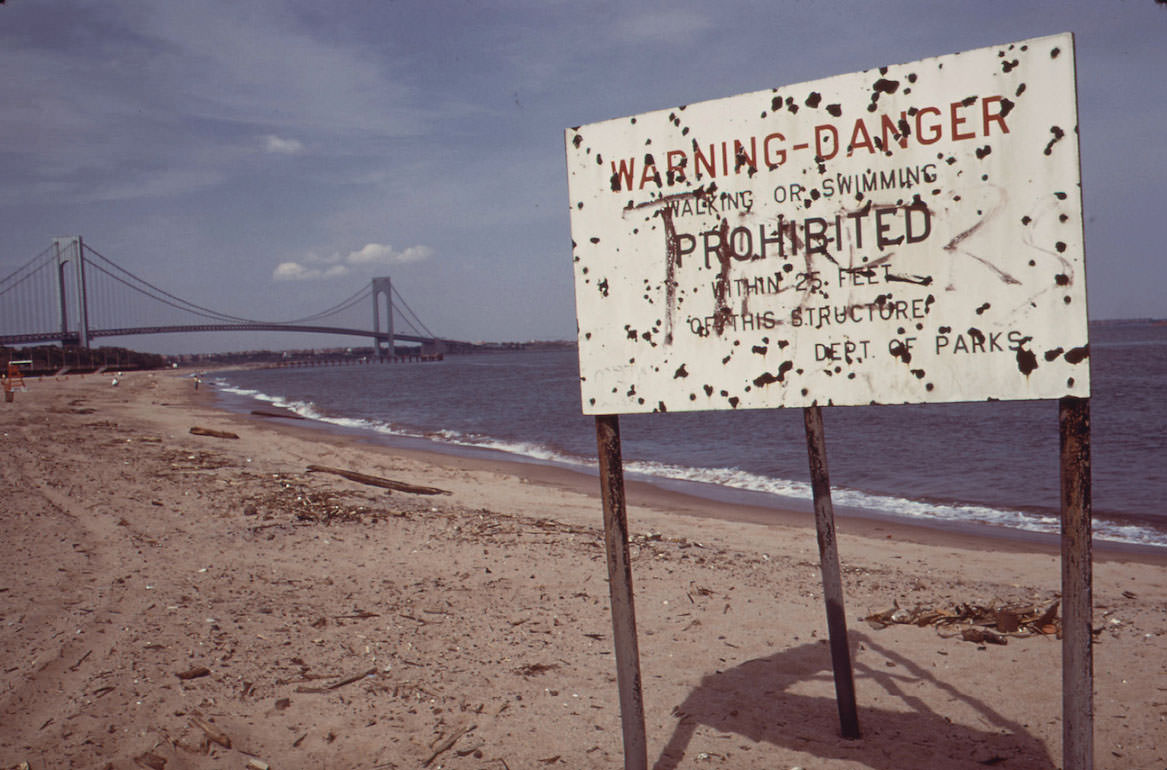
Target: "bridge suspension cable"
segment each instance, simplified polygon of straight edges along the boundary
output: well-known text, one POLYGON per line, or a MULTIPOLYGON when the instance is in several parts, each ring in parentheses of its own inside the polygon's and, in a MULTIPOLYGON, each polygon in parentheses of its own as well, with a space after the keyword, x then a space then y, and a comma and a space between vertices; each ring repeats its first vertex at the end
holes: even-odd
POLYGON ((394 285, 391 288, 393 294, 408 313, 417 323, 421 330, 414 326, 403 313, 402 318, 419 336, 424 329, 425 334, 432 338, 436 337, 425 325, 416 314, 397 290, 394 285))
MULTIPOLYGON (((151 296, 152 298, 177 309, 186 311, 210 319, 243 323, 257 323, 264 322, 257 319, 240 317, 207 308, 180 298, 156 286, 126 270, 94 250, 86 244, 85 249, 118 271, 125 274, 130 279, 147 287, 155 293, 143 289, 103 268, 98 263, 90 263, 100 271, 130 288, 151 296)), ((326 309, 301 318, 268 322, 283 324, 301 324, 338 314, 368 299, 371 293, 371 287, 366 286, 335 305, 326 309)))
POLYGON ((256 320, 231 315, 200 306, 176 296, 144 280, 113 262, 99 253, 86 243, 84 248, 114 270, 127 276, 128 280, 106 269, 99 263, 90 261, 89 265, 126 286, 172 307, 210 319, 243 323, 256 323, 256 320), (135 283, 148 287, 149 291, 133 284, 135 283))
POLYGON ((0 280, 0 297, 12 291, 35 275, 44 267, 43 260, 54 247, 50 246, 11 273, 0 280), (27 269, 27 271, 23 276, 19 275, 27 269))
POLYGON ((298 324, 321 319, 325 317, 338 314, 367 300, 370 296, 372 290, 370 286, 365 286, 364 288, 332 307, 306 317, 280 322, 290 324, 298 324))

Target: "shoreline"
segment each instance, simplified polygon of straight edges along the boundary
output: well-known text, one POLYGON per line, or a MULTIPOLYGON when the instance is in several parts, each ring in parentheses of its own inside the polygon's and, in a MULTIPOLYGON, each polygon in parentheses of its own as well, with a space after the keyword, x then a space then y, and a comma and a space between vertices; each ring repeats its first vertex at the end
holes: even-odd
MULTIPOLYGON (((274 767, 610 768, 621 765, 622 750, 600 503, 596 479, 560 468, 395 448, 287 421, 221 410, 214 394, 173 373, 128 372, 115 388, 104 375, 33 382, 0 412, 7 453, 0 480, 15 493, 0 497, 7 555, 0 570, 0 766, 107 768, 245 766, 252 758, 274 767), (442 489, 438 496, 397 493, 309 469, 316 464, 442 489)), ((751 770, 799 766, 828 770, 976 770, 992 763, 1025 770, 1055 770, 1061 753, 1061 644, 1053 633, 1002 631, 1003 645, 964 641, 959 626, 888 625, 866 619, 898 609, 1056 608, 1060 598, 1060 560, 1055 549, 842 517, 836 522, 863 738, 839 737, 816 541, 808 514, 718 505, 713 519, 708 501, 635 482, 628 484, 630 542, 650 764, 659 770, 722 767, 751 770)), ((1162 560, 1106 553, 1094 563, 1095 744, 1098 769, 1164 766, 1162 693, 1162 644, 1167 637, 1167 574, 1162 560)))
MULTIPOLYGON (((294 416, 286 421, 272 414, 264 416, 250 414, 246 405, 237 410, 225 403, 233 400, 263 408, 268 403, 240 394, 225 394, 210 384, 207 391, 220 401, 213 406, 228 414, 267 422, 273 428, 318 431, 339 439, 350 439, 378 449, 407 454, 424 461, 439 463, 444 457, 540 482, 557 485, 594 497, 599 507, 598 474, 592 469, 510 453, 501 449, 441 443, 422 438, 377 433, 369 429, 342 426, 289 413, 294 416)), ((813 531, 813 501, 788 499, 757 491, 723 487, 690 480, 651 477, 625 470, 628 503, 700 518, 762 525, 803 526, 813 531)), ((975 522, 913 520, 835 503, 836 525, 859 536, 884 536, 891 530, 899 540, 937 545, 962 545, 979 550, 1007 549, 1013 552, 1060 553, 1060 535, 975 522)), ((1167 564, 1167 547, 1103 539, 1094 536, 1093 545, 1095 559, 1139 560, 1154 564, 1167 564)))

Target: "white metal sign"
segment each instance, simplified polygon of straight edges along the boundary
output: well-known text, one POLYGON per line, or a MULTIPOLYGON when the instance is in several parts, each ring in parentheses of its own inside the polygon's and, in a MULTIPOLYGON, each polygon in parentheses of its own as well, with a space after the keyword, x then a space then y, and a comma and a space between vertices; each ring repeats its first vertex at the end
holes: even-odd
POLYGON ((1062 34, 581 126, 566 131, 583 411, 592 414, 823 405, 1052 398, 1089 395, 1086 296, 1072 35, 1062 34))

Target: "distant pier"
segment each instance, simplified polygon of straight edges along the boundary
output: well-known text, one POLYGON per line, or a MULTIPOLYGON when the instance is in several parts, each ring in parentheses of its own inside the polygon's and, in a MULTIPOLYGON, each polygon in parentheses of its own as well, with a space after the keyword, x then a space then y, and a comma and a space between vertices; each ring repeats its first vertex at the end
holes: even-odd
POLYGON ((357 366, 364 365, 439 362, 445 359, 443 353, 424 354, 420 353, 409 353, 409 354, 389 356, 363 356, 359 357, 339 355, 335 356, 313 356, 272 362, 260 368, 300 368, 330 366, 357 366))

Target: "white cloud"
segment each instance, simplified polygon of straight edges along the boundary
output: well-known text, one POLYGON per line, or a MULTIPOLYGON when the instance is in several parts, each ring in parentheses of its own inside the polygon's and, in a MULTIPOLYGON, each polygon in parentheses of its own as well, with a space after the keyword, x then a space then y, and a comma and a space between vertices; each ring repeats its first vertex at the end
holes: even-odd
POLYGON ((301 141, 294 139, 288 139, 280 137, 274 134, 269 134, 263 137, 265 151, 271 153, 293 155, 303 152, 305 148, 301 141))
POLYGON ((336 277, 345 275, 349 273, 349 268, 344 265, 333 265, 327 268, 313 267, 308 267, 296 262, 284 262, 277 266, 273 273, 273 279, 281 281, 312 280, 336 277))
POLYGON ((385 244, 370 243, 346 256, 345 261, 350 264, 382 264, 386 265, 411 263, 425 260, 433 254, 432 248, 422 245, 410 246, 400 252, 385 244))
POLYGON ((300 262, 291 261, 280 263, 273 272, 273 279, 278 281, 327 279, 351 274, 354 267, 399 265, 423 261, 433 255, 433 249, 424 245, 416 245, 398 250, 387 244, 369 243, 359 249, 343 255, 337 252, 325 257, 310 253, 300 262))

